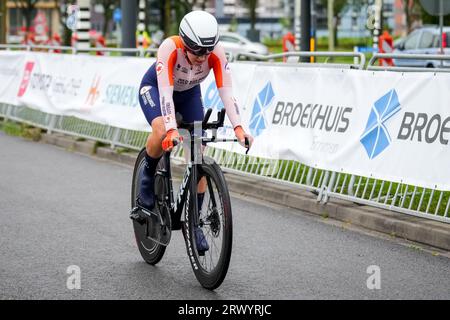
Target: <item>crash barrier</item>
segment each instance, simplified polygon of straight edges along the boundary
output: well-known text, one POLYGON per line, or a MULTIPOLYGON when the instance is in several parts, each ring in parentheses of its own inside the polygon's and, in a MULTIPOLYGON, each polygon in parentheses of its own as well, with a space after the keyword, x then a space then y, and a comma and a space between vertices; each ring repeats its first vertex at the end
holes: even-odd
POLYGON ((322 66, 340 68, 344 67, 351 68, 364 69, 366 58, 363 53, 355 52, 285 52, 277 54, 263 55, 249 53, 239 53, 233 56, 231 60, 232 62, 235 61, 245 59, 260 61, 274 62, 274 60, 282 58, 298 58, 294 60, 290 59, 285 61, 288 63, 292 63, 299 64, 303 67, 311 67, 316 68, 322 66), (352 57, 360 60, 354 64, 345 64, 329 63, 329 59, 337 58, 340 57, 352 57), (301 63, 300 58, 302 57, 327 57, 324 63, 313 63, 315 64, 307 63, 301 63))
MULTIPOLYGON (((226 170, 313 191, 317 194, 317 200, 325 203, 334 197, 449 223, 450 172, 445 170, 449 157, 448 144, 450 121, 446 104, 448 100, 450 79, 448 74, 381 72, 335 68, 306 68, 284 64, 229 63, 233 73, 234 92, 241 106, 241 115, 245 125, 256 138, 249 156, 244 154, 244 149, 237 144, 219 145, 207 148, 206 154, 216 159, 226 170), (428 103, 433 96, 433 104, 428 103)), ((69 55, 50 55, 45 53, 9 51, 0 53, 0 80, 5 85, 0 88, 0 114, 5 118, 44 128, 50 132, 59 132, 109 143, 114 147, 124 147, 138 150, 144 145, 149 129, 137 101, 140 79, 154 60, 125 57, 118 64, 116 58, 69 55)), ((223 107, 212 74, 201 84, 205 105, 216 111, 223 107)), ((229 137, 234 133, 228 121, 219 136, 229 137)), ((140 93, 150 108, 152 104, 144 89, 140 93)), ((174 156, 181 156, 181 148, 174 156)))
POLYGON ((0 50, 5 50, 9 51, 16 50, 37 51, 41 51, 50 52, 57 50, 64 52, 62 53, 83 54, 95 54, 108 52, 113 56, 129 55, 141 57, 145 57, 156 56, 157 50, 156 48, 120 48, 98 47, 93 47, 89 49, 78 49, 74 46, 61 46, 39 45, 22 45, 4 44, 0 44, 0 50))
POLYGON ((390 71, 411 72, 450 72, 450 55, 424 54, 413 54, 375 53, 369 61, 368 63, 367 70, 386 70, 390 71), (430 63, 434 61, 446 62, 446 66, 429 68, 419 67, 403 67, 392 65, 386 65, 378 66, 374 65, 377 60, 381 60, 384 59, 413 60, 419 60, 426 61, 430 63))

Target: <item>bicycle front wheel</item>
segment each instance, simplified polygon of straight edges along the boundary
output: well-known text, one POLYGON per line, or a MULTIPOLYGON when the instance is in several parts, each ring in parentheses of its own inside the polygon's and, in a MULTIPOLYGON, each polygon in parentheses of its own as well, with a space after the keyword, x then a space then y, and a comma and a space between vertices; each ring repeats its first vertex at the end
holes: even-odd
POLYGON ((224 279, 227 273, 231 257, 233 228, 232 227, 232 214, 230 198, 226 182, 222 170, 212 159, 206 157, 205 162, 198 166, 198 180, 205 179, 207 184, 206 190, 201 208, 199 208, 199 213, 192 212, 192 205, 193 201, 198 201, 189 193, 189 204, 185 210, 185 220, 183 223, 183 234, 185 238, 188 254, 195 276, 203 287, 212 290, 220 286, 224 279), (210 248, 202 255, 198 253, 195 233, 197 228, 200 228, 210 248), (195 218, 194 214, 198 214, 198 219, 195 218))

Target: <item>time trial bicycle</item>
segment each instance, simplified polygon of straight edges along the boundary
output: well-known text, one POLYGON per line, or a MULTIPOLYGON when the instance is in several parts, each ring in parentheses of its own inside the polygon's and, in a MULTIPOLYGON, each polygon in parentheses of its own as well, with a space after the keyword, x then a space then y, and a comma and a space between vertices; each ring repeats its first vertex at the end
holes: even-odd
MULTIPOLYGON (((173 230, 182 230, 190 263, 197 279, 203 287, 212 290, 220 286, 226 276, 231 258, 233 233, 232 212, 230 197, 225 177, 219 165, 211 158, 202 155, 201 145, 216 142, 237 142, 237 139, 217 139, 217 129, 223 126, 225 114, 224 108, 219 112, 216 121, 208 122, 213 109, 208 109, 201 124, 201 130, 195 130, 195 123, 185 123, 178 118, 178 128, 189 131, 190 156, 176 198, 173 192, 171 169, 171 152, 165 152, 158 165, 155 177, 155 206, 152 211, 139 206, 136 202, 136 197, 138 193, 140 173, 145 163, 145 147, 140 151, 134 167, 131 196, 131 212, 130 217, 133 221, 134 233, 140 253, 145 261, 153 266, 161 260, 170 241, 173 230), (196 233, 200 227, 209 246, 209 250, 202 252, 197 250, 196 233), (201 179, 206 186, 203 201, 200 208, 197 199, 198 187, 201 179), (212 130, 212 137, 204 137, 204 130, 212 130)), ((247 138, 245 144, 248 153, 249 142, 247 138)))

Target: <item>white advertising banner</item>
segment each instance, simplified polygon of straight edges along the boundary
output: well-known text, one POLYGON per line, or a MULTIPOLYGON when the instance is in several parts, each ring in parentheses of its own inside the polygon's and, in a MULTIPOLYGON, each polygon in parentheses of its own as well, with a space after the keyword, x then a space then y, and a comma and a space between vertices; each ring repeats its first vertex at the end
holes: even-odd
MULTIPOLYGON (((348 173, 442 190, 450 190, 450 170, 446 170, 450 157, 450 75, 443 73, 407 73, 296 67, 246 63, 232 63, 233 90, 239 106, 244 125, 256 139, 249 154, 265 158, 293 160, 318 168, 348 173)), ((146 131, 150 130, 138 102, 138 90, 142 77, 155 60, 130 57, 103 57, 22 52, 0 52, 0 79, 2 83, 0 90, 0 102, 23 105, 53 114, 68 115, 121 128, 146 131)), ((205 107, 211 107, 214 111, 211 119, 215 119, 217 111, 223 108, 212 73, 201 85, 205 107)), ((235 143, 220 143, 215 146, 242 153, 246 150, 235 143)), ((235 133, 227 120, 219 136, 233 138, 235 133)))
POLYGON ((76 116, 82 119, 127 129, 149 131, 149 126, 138 103, 138 93, 140 82, 144 74, 154 61, 154 59, 143 59, 131 57, 124 57, 120 58, 77 55, 34 53, 26 53, 18 98, 19 104, 53 114, 76 116))
POLYGON ((258 66, 255 72, 252 86, 245 105, 252 108, 244 114, 244 118, 256 140, 250 154, 269 158, 297 160, 314 167, 433 188, 450 190, 450 171, 446 169, 450 159, 449 141, 450 137, 450 74, 375 72, 350 70, 274 67, 258 66))
MULTIPOLYGON (((247 107, 245 103, 252 85, 254 74, 256 68, 256 64, 248 64, 240 63, 238 64, 230 64, 230 68, 232 73, 232 77, 233 93, 239 107, 241 115, 247 114, 247 107)), ((217 114, 224 106, 219 95, 213 72, 210 72, 209 76, 201 84, 202 96, 205 108, 210 108, 213 110, 211 115, 210 120, 217 120, 217 114)), ((225 117, 224 127, 218 130, 218 138, 235 138, 234 130, 229 119, 225 117)), ((214 147, 225 149, 230 151, 241 152, 246 151, 238 143, 215 143, 214 147)))
POLYGON ((17 105, 17 96, 19 91, 20 81, 22 76, 23 68, 25 57, 22 52, 14 51, 2 51, 0 54, 0 102, 6 103, 8 104, 17 105))

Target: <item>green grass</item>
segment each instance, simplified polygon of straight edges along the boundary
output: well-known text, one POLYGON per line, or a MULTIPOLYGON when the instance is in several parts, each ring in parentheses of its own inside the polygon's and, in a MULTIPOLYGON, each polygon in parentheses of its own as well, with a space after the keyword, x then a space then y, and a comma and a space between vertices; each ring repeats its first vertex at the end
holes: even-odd
POLYGON ((23 130, 23 126, 14 122, 9 121, 7 122, 3 122, 2 125, 2 130, 7 134, 13 136, 22 136, 23 130))
POLYGON ((41 130, 42 129, 31 126, 10 121, 5 122, 3 120, 0 124, 0 130, 4 131, 7 134, 13 136, 17 136, 36 141, 40 140, 41 136, 41 130))
MULTIPOLYGON (((361 199, 375 201, 384 205, 403 208, 440 216, 444 216, 447 205, 450 198, 450 191, 441 191, 386 181, 379 180, 369 177, 365 177, 355 176, 352 189, 353 196, 361 199)), ((325 178, 328 185, 332 176, 330 172, 327 177, 327 171, 310 167, 291 160, 269 160, 258 157, 245 157, 241 155, 218 149, 211 149, 210 154, 221 166, 261 176, 270 177, 279 180, 287 181, 296 184, 301 184, 321 188, 325 178)), ((352 195, 348 190, 351 179, 351 174, 343 173, 336 173, 335 177, 335 181, 331 187, 331 192, 339 193, 345 195, 352 195)))
POLYGON ((118 154, 124 154, 136 152, 134 150, 127 148, 122 147, 118 147, 115 149, 118 154))

